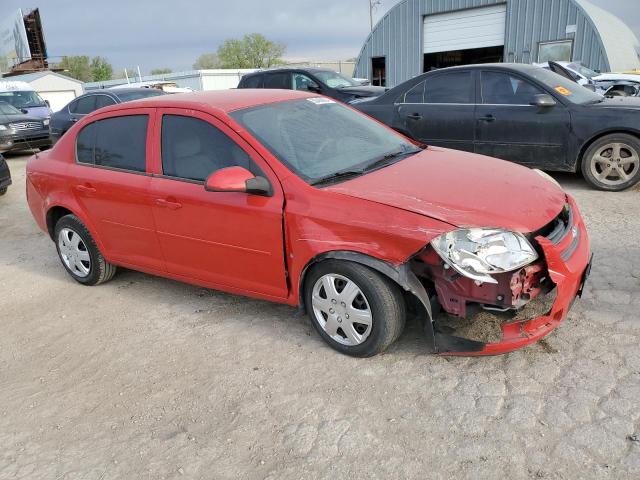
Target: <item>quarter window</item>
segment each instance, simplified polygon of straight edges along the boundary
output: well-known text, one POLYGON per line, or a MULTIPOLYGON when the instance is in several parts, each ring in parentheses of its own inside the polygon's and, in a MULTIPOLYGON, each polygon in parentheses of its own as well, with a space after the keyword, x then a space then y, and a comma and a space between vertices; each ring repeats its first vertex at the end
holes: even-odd
POLYGON ((94 122, 83 129, 77 137, 76 150, 77 162, 138 172, 146 172, 146 144, 148 115, 132 115, 130 116, 114 117, 94 122))
POLYGON ((503 105, 529 105, 535 100, 535 96, 541 94, 545 93, 540 89, 524 79, 501 72, 482 72, 481 77, 482 99, 484 104, 503 105))
POLYGON ((425 103, 425 88, 426 80, 416 85, 411 89, 405 93, 404 98, 404 103, 411 103, 420 104, 425 103))
POLYGON ((106 95, 96 95, 96 101, 95 108, 97 109, 116 104, 115 103, 115 101, 110 97, 106 95))
POLYGON ((471 72, 455 72, 453 73, 443 74, 435 76, 426 80, 425 97, 425 103, 434 104, 469 104, 473 103, 473 82, 471 72))
POLYGON ((253 163, 247 153, 225 134, 209 123, 193 117, 173 115, 164 115, 162 122, 162 163, 164 175, 190 180, 203 181, 214 172, 220 169, 233 166, 241 166, 256 173, 253 163))

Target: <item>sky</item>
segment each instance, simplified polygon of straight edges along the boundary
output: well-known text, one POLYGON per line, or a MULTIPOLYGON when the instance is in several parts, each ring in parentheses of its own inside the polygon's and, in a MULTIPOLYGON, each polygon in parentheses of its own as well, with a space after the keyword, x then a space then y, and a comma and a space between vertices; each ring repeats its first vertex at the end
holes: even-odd
MULTIPOLYGON (((66 55, 105 56, 118 69, 140 67, 144 74, 155 68, 170 68, 175 71, 190 69, 199 55, 214 51, 227 38, 238 38, 247 33, 257 32, 287 45, 286 58, 310 60, 343 60, 356 57, 369 32, 369 0, 121 0, 97 1, 61 0, 0 0, 0 21, 11 15, 19 8, 27 10, 39 6, 49 55, 54 63, 57 58, 66 55)), ((640 38, 640 11, 637 0, 590 0, 595 4, 604 8, 624 19, 640 38)), ((382 0, 382 5, 376 9, 375 18, 379 19, 386 11, 401 0, 382 0)))

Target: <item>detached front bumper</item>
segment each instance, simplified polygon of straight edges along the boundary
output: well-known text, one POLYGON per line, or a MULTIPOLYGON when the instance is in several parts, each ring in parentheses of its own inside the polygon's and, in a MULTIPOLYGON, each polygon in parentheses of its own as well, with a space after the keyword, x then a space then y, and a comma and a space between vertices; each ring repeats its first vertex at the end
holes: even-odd
POLYGON ((436 353, 441 355, 474 356, 487 356, 507 353, 536 342, 548 335, 566 318, 575 300, 581 295, 590 271, 592 259, 588 234, 583 220, 573 198, 568 198, 571 211, 571 222, 565 235, 544 237, 540 236, 535 238, 543 251, 548 273, 557 290, 557 296, 551 309, 546 315, 526 320, 501 323, 502 339, 496 343, 485 343, 435 332, 434 339, 436 353))

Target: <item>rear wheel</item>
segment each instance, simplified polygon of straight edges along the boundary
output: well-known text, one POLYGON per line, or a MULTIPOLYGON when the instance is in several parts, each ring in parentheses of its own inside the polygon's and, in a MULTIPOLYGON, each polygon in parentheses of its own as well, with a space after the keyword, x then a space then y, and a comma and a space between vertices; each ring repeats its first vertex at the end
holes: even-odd
POLYGON ((8 190, 8 187, 2 187, 4 188, 0 188, 0 196, 2 196, 6 194, 8 190))
POLYGON ((584 177, 593 187, 607 191, 622 191, 640 182, 640 140, 630 135, 624 134, 612 134, 599 139, 591 145, 584 155, 581 166, 584 177))
POLYGON ((66 215, 56 223, 54 237, 59 257, 67 272, 79 283, 90 286, 97 285, 111 279, 116 274, 116 267, 105 260, 89 232, 81 221, 75 215, 66 215))
POLYGON ((358 357, 368 357, 381 353, 400 336, 404 328, 406 315, 404 299, 397 285, 379 273, 363 265, 344 261, 331 260, 319 264, 309 273, 305 283, 305 299, 308 312, 313 325, 325 341, 333 348, 347 355, 358 357))

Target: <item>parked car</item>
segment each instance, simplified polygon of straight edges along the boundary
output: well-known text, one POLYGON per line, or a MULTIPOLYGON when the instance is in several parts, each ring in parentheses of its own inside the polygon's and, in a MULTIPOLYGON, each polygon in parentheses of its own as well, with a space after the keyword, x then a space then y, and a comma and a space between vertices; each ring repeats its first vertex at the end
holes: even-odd
POLYGON ((590 262, 589 238, 575 201, 548 175, 507 162, 439 148, 422 149, 403 136, 337 101, 303 92, 263 90, 231 90, 160 97, 108 107, 81 119, 49 152, 30 159, 27 165, 27 199, 38 225, 54 239, 61 262, 73 279, 84 285, 96 285, 111 279, 119 266, 242 295, 303 307, 322 338, 336 350, 354 356, 371 356, 384 350, 402 333, 408 308, 424 320, 428 351, 445 354, 491 355, 511 351, 546 336, 564 319, 583 286, 590 262), (502 340, 494 345, 437 332, 430 312, 437 306, 463 319, 482 309, 514 312, 553 289, 557 292, 550 313, 534 318, 511 319, 502 325, 502 340))
POLYGON ((12 183, 11 175, 9 167, 4 157, 0 153, 0 196, 6 195, 8 188, 12 183))
POLYGON ((422 143, 478 153, 552 171, 580 172, 591 185, 601 190, 621 191, 640 182, 640 99, 610 99, 590 91, 559 75, 536 66, 515 64, 487 64, 444 69, 421 75, 391 90, 379 98, 354 104, 353 106, 422 143))
POLYGON ((51 116, 50 133, 52 143, 57 142, 75 122, 97 109, 112 105, 144 98, 153 97, 166 94, 162 90, 150 88, 122 88, 117 90, 111 89, 103 89, 89 92, 76 98, 63 108, 51 116))
POLYGON ((600 74, 578 62, 555 61, 557 62, 546 62, 536 65, 541 67, 567 77, 571 80, 585 87, 589 87, 593 90, 601 90, 600 94, 607 90, 605 89, 600 89, 595 80, 595 78, 600 74))
POLYGON ((609 97, 622 96, 640 96, 640 75, 611 73, 601 74, 590 69, 577 62, 546 62, 548 63, 538 65, 561 75, 591 90, 609 97))
POLYGON ((49 103, 45 100, 36 92, 32 86, 25 82, 21 81, 0 81, 0 102, 8 103, 20 111, 24 114, 40 119, 50 119, 52 112, 49 103))
POLYGON ((624 97, 631 96, 640 96, 640 75, 636 74, 616 74, 608 73, 597 76, 598 85, 605 91, 605 96, 620 96, 624 97))
POLYGON ((51 143, 49 136, 49 119, 44 119, 23 114, 23 113, 6 102, 0 101, 0 152, 17 151, 38 148, 45 150, 50 147, 51 143))
POLYGON ((351 78, 331 70, 312 68, 278 68, 244 75, 239 83, 238 88, 290 89, 318 93, 348 103, 357 99, 375 97, 383 94, 386 90, 382 87, 363 85, 361 81, 357 81, 351 78))

